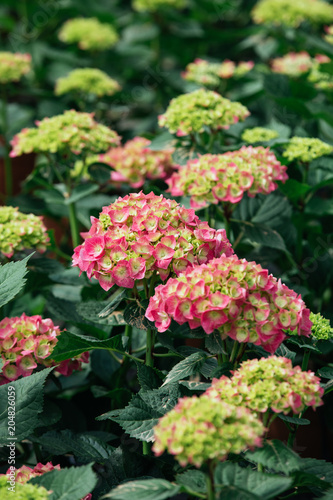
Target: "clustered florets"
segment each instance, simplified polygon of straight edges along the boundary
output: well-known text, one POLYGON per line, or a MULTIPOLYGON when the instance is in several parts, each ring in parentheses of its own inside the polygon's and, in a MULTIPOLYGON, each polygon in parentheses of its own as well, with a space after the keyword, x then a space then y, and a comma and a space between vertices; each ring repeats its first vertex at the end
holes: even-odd
POLYGON ((12 500, 14 496, 16 500, 49 500, 50 497, 48 491, 43 487, 31 484, 23 484, 19 483, 15 485, 15 490, 14 492, 8 488, 8 479, 6 475, 0 475, 0 494, 1 500, 12 500))
POLYGON ((13 148, 10 154, 11 158, 27 153, 35 152, 38 153, 58 153, 64 155, 71 153, 77 155, 87 151, 92 154, 104 152, 109 148, 119 144, 120 139, 116 132, 103 125, 96 122, 93 114, 80 112, 73 110, 67 110, 63 114, 54 116, 50 118, 44 118, 42 121, 36 122, 37 128, 25 128, 19 134, 15 135, 11 143, 13 148))
POLYGON ((245 129, 241 137, 242 140, 250 144, 261 142, 266 142, 276 138, 279 136, 278 132, 274 130, 262 127, 256 127, 249 129, 245 129))
POLYGON ((250 114, 246 107, 237 102, 233 102, 223 97, 215 92, 203 89, 199 89, 190 93, 181 95, 171 100, 169 106, 164 114, 159 117, 159 126, 168 128, 170 132, 175 134, 180 137, 188 135, 192 133, 201 133, 205 130, 216 130, 229 128, 229 126, 243 120, 250 114))
POLYGON ((187 0, 133 0, 133 8, 138 11, 147 11, 154 12, 162 8, 166 8, 167 7, 175 9, 180 9, 184 8, 187 4, 187 0))
POLYGON ((31 58, 30 54, 18 53, 4 52, 0 52, 0 83, 3 84, 19 81, 22 77, 30 71, 31 67, 31 58))
POLYGON ((18 211, 18 209, 10 206, 2 206, 0 209, 0 255, 2 254, 8 258, 12 257, 14 253, 26 249, 36 248, 40 252, 44 252, 49 242, 49 238, 47 233, 47 229, 43 223, 43 218, 40 216, 36 216, 33 214, 25 214, 18 211))
POLYGON ((203 463, 213 459, 224 460, 229 453, 240 453, 246 449, 261 445, 261 437, 264 431, 264 425, 246 408, 238 407, 204 395, 200 397, 195 396, 191 398, 184 397, 180 399, 174 409, 161 418, 154 429, 155 441, 153 448, 155 455, 160 456, 165 450, 175 456, 182 467, 190 463, 199 468, 203 463))
POLYGON ((201 222, 192 210, 183 208, 173 200, 169 200, 151 193, 146 196, 141 192, 137 194, 132 193, 103 208, 99 218, 92 218, 92 225, 83 244, 75 248, 73 259, 73 265, 86 272, 88 277, 95 277, 106 291, 114 285, 132 289, 135 281, 150 277, 155 270, 163 281, 172 274, 178 275, 195 264, 205 263, 224 252, 230 255, 232 250, 224 230, 214 230, 205 222, 201 222))
POLYGON ((59 78, 56 83, 55 92, 56 95, 62 95, 71 92, 79 94, 92 94, 101 97, 106 95, 111 96, 120 90, 120 86, 118 82, 108 76, 107 74, 100 70, 95 68, 80 68, 72 71, 65 77, 59 78))
POLYGON ((111 181, 128 183, 131 187, 136 188, 142 187, 146 179, 165 179, 174 169, 172 158, 173 149, 161 151, 154 151, 149 149, 150 141, 142 137, 136 137, 130 140, 123 146, 111 149, 107 152, 99 157, 99 161, 103 162, 111 166, 114 170, 111 174, 111 181))
POLYGON ((311 333, 311 337, 317 340, 327 340, 333 338, 333 329, 330 324, 330 321, 322 316, 319 312, 316 314, 312 312, 310 314, 310 320, 312 323, 311 333))
MULTIPOLYGON (((57 337, 61 333, 59 327, 54 325, 51 319, 42 319, 40 315, 31 316, 27 316, 23 313, 21 317, 5 318, 0 322, 0 356, 3 362, 2 373, 0 376, 0 385, 13 381, 22 376, 30 376, 37 365, 54 366, 55 363, 46 359, 52 352, 57 342, 57 337)), ((75 370, 80 370, 82 362, 88 361, 88 353, 84 353, 78 357, 63 361, 57 366, 56 371, 66 376, 70 375, 75 370)))
POLYGON ((303 22, 308 22, 312 24, 321 24, 328 23, 333 21, 333 6, 321 0, 295 0, 291 1, 287 0, 260 0, 255 6, 252 12, 252 16, 255 23, 262 24, 284 25, 296 28, 303 22))
POLYGON ((311 331, 310 311, 306 307, 301 297, 254 262, 249 262, 234 255, 228 257, 224 255, 205 264, 188 269, 176 278, 170 278, 165 285, 160 285, 156 287, 154 296, 150 300, 146 315, 149 320, 154 322, 158 331, 163 332, 169 328, 172 319, 181 324, 187 323, 193 329, 201 326, 208 335, 217 329, 223 338, 229 337, 240 342, 250 342, 263 347, 266 351, 274 353, 286 336, 285 329, 291 329, 301 335, 309 336, 311 331))
POLYGON ((322 156, 331 154, 333 150, 332 146, 316 138, 300 137, 292 137, 289 142, 283 154, 289 161, 299 160, 303 162, 310 162, 313 160, 322 156))
POLYGON ((276 58, 271 61, 271 67, 273 72, 277 73, 284 74, 291 77, 298 77, 305 73, 310 72, 309 79, 311 79, 310 75, 314 70, 318 68, 320 64, 328 63, 330 60, 327 56, 322 54, 318 54, 314 57, 312 57, 305 51, 297 53, 295 52, 291 52, 282 57, 276 58))
POLYGON ((216 204, 221 201, 234 203, 238 203, 246 191, 251 197, 259 193, 268 194, 277 188, 276 180, 284 182, 287 180, 286 167, 280 163, 269 149, 261 147, 243 146, 240 150, 218 155, 207 154, 193 160, 188 161, 186 165, 179 168, 167 181, 172 196, 190 196, 192 208, 199 208, 209 204, 216 204))
POLYGON ((236 63, 227 59, 221 63, 211 63, 205 60, 197 59, 192 63, 188 64, 185 71, 182 73, 182 77, 186 80, 210 87, 218 87, 222 80, 232 78, 241 78, 254 67, 254 63, 251 61, 236 63))
MULTIPOLYGON (((53 465, 52 462, 48 462, 45 464, 39 463, 33 468, 24 465, 19 468, 15 469, 15 482, 17 483, 15 486, 15 498, 16 496, 16 490, 17 484, 21 485, 25 485, 24 489, 22 487, 22 492, 26 493, 30 491, 25 490, 25 488, 34 485, 26 484, 31 478, 37 477, 54 470, 61 470, 60 465, 53 465)), ((48 493, 46 497, 33 496, 29 497, 27 495, 27 500, 45 500, 49 498, 48 493)), ((2 480, 12 473, 11 469, 7 469, 6 475, 0 475, 0 480, 2 480)), ((81 500, 90 500, 93 494, 88 494, 81 500)), ((22 500, 25 499, 23 496, 22 500)))
POLYGON ((82 50, 104 50, 113 47, 118 40, 118 36, 114 28, 110 24, 102 23, 96 18, 74 18, 66 21, 61 28, 59 34, 59 39, 64 42, 69 44, 73 43, 77 43, 82 50))
POLYGON ((234 371, 231 379, 223 376, 219 379, 214 379, 211 386, 205 394, 211 398, 216 398, 227 403, 231 401, 238 406, 245 407, 257 413, 264 413, 270 410, 276 413, 282 413, 286 415, 290 413, 299 414, 306 408, 310 406, 314 409, 323 404, 322 399, 324 391, 320 384, 320 380, 312 371, 303 371, 299 366, 293 367, 291 360, 283 357, 271 356, 272 357, 244 361, 238 370, 234 371))

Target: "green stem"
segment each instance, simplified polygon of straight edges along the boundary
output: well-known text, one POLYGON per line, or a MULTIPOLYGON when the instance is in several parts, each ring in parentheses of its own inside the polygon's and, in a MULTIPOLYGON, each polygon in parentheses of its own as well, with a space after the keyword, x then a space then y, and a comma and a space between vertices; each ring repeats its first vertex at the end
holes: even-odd
POLYGON ((288 441, 287 443, 290 448, 293 449, 294 442, 296 433, 296 430, 292 431, 291 430, 288 437, 288 441))
POLYGON ((177 353, 173 353, 173 352, 171 353, 153 353, 153 356, 156 357, 179 357, 183 358, 184 357, 177 353))
POLYGON ((302 371, 306 371, 307 370, 310 357, 311 353, 310 350, 306 350, 304 356, 303 355, 302 366, 302 371))
POLYGON ((209 474, 206 474, 206 478, 207 494, 207 500, 215 500, 214 488, 213 481, 211 477, 211 476, 210 472, 209 474))
POLYGON ((233 346, 229 361, 230 361, 232 364, 234 360, 236 355, 238 346, 238 342, 236 341, 235 340, 233 346))
POLYGON ((143 455, 148 455, 150 454, 150 450, 149 443, 147 442, 142 442, 143 455))
POLYGON ((245 343, 240 344, 238 352, 236 358, 236 363, 235 361, 236 366, 240 363, 243 356, 245 352, 247 345, 246 341, 245 343))
POLYGON ((146 359, 145 364, 150 367, 153 367, 154 363, 153 357, 153 353, 155 340, 155 333, 152 329, 148 329, 147 332, 146 354, 146 359))
POLYGON ((127 347, 130 354, 132 351, 132 326, 128 324, 126 324, 125 329, 124 335, 128 337, 128 340, 127 347))
POLYGON ((150 280, 149 291, 148 290, 149 296, 146 298, 149 298, 153 295, 154 291, 154 287, 156 278, 156 270, 155 270, 152 275, 150 280))
POLYGON ((4 150, 4 156, 5 178, 5 192, 7 196, 12 196, 13 192, 13 184, 12 169, 11 160, 9 155, 8 132, 8 124, 7 101, 6 88, 3 84, 2 97, 2 120, 3 128, 4 150))
POLYGON ((80 242, 80 237, 78 223, 76 215, 76 210, 75 203, 72 203, 68 205, 69 213, 69 218, 71 233, 73 248, 79 246, 80 242))
POLYGON ((222 352, 222 356, 223 362, 228 362, 229 360, 228 361, 228 356, 227 343, 225 339, 223 341, 222 339, 223 351, 225 352, 222 352))

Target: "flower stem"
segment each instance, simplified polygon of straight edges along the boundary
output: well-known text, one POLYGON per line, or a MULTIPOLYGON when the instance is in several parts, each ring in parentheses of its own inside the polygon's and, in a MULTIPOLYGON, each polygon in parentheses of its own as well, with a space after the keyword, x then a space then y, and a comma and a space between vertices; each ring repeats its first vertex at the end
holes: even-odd
POLYGON ((142 441, 142 445, 143 455, 148 455, 150 454, 150 450, 149 443, 144 441, 143 443, 142 441))
POLYGON ((208 466, 208 471, 206 474, 207 497, 207 500, 215 500, 214 478, 214 463, 213 461, 209 461, 208 466))
POLYGON ((7 196, 11 196, 13 193, 13 188, 12 167, 11 162, 9 154, 8 133, 8 124, 7 101, 6 88, 3 84, 2 97, 2 121, 3 129, 4 151, 4 158, 5 180, 5 190, 7 196))
POLYGON ((152 329, 148 329, 147 332, 146 354, 146 359, 145 364, 150 367, 153 367, 154 363, 153 354, 155 339, 155 333, 152 329))
POLYGON ((76 210, 75 203, 71 203, 68 205, 69 213, 69 218, 71 233, 73 248, 79 246, 80 242, 80 237, 78 223, 76 215, 76 210))
POLYGON ((310 357, 311 353, 310 350, 306 350, 303 357, 302 364, 302 371, 306 371, 307 370, 310 357))
POLYGON ((127 347, 130 355, 132 351, 132 326, 128 324, 126 324, 125 329, 124 335, 128 337, 128 340, 127 347))
POLYGON ((234 360, 236 355, 238 344, 237 340, 236 342, 235 340, 233 346, 229 361, 232 363, 234 360))

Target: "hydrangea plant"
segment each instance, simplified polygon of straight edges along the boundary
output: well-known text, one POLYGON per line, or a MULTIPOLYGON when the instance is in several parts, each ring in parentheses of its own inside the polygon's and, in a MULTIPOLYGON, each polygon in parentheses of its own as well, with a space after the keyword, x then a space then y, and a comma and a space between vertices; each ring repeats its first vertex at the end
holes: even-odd
MULTIPOLYGON (((51 319, 42 319, 40 315, 31 316, 27 316, 23 313, 20 317, 4 318, 0 323, 0 356, 3 362, 2 373, 0 376, 0 385, 15 380, 21 376, 27 376, 31 375, 38 365, 49 366, 54 366, 53 362, 47 359, 52 352, 57 342, 57 338, 61 333, 59 327, 54 325, 51 319)), ((89 356, 87 352, 75 358, 66 360, 62 362, 57 366, 56 371, 66 376, 70 375, 75 370, 80 370, 82 362, 87 362, 89 356)))
POLYGON ((221 81, 222 80, 232 78, 241 78, 253 68, 254 64, 252 61, 242 62, 236 63, 230 60, 226 60, 220 63, 211 63, 202 59, 197 59, 192 63, 188 64, 185 71, 181 74, 185 80, 210 87, 218 87, 221 81))
POLYGON ((199 89, 190 93, 182 95, 172 99, 165 113, 159 117, 159 125, 166 128, 172 133, 180 137, 188 135, 196 132, 201 134, 205 129, 216 130, 229 128, 229 126, 243 120, 250 114, 246 107, 237 102, 233 102, 223 97, 215 92, 203 89, 199 89))
POLYGON ((172 157, 173 149, 161 151, 154 151, 149 149, 150 141, 142 137, 137 137, 126 142, 124 146, 113 148, 99 157, 100 161, 108 164, 115 170, 111 172, 111 181, 116 182, 128 183, 133 188, 140 188, 144 183, 146 179, 164 179, 170 175, 174 168, 172 157))
POLYGON ((187 0, 133 0, 132 4, 134 9, 138 11, 147 11, 154 12, 164 8, 183 9, 187 4, 187 0))
POLYGON ((318 341, 319 340, 328 340, 333 338, 333 329, 330 324, 330 321, 322 316, 320 313, 314 314, 316 313, 311 312, 310 316, 310 320, 312 323, 311 333, 311 337, 318 341))
POLYGON ((103 125, 95 122, 93 113, 88 113, 78 112, 74 110, 69 110, 61 114, 36 122, 37 127, 23 129, 19 134, 15 135, 11 142, 12 146, 11 157, 15 157, 24 154, 33 152, 40 153, 58 153, 62 155, 67 155, 70 153, 78 155, 84 152, 96 153, 100 153, 115 145, 118 145, 120 140, 116 132, 103 125))
POLYGON ((291 2, 288 0, 259 0, 252 12, 252 17, 255 23, 264 24, 284 25, 290 27, 296 28, 303 22, 308 22, 312 24, 321 24, 333 22, 333 6, 322 0, 294 0, 291 2))
POLYGON ((47 233, 47 229, 43 222, 43 217, 32 214, 25 214, 18 211, 18 209, 10 206, 2 206, 0 209, 0 256, 3 255, 8 258, 12 257, 14 253, 26 249, 36 248, 40 252, 44 252, 46 249, 49 242, 49 238, 47 233))
POLYGON ((287 75, 294 78, 298 77, 302 74, 310 72, 309 78, 315 69, 321 64, 330 62, 330 59, 326 55, 322 54, 318 54, 314 57, 311 57, 310 54, 305 51, 297 53, 295 52, 291 52, 281 57, 276 58, 271 61, 271 67, 273 72, 287 75))
POLYGON ((331 154, 333 150, 333 146, 330 145, 316 138, 300 137, 292 137, 289 142, 283 154, 289 161, 299 160, 307 163, 319 157, 331 154))
POLYGON ((108 290, 115 284, 127 288, 133 288, 135 281, 151 277, 155 270, 163 281, 172 274, 178 275, 196 263, 205 263, 224 252, 229 256, 233 252, 224 230, 212 230, 206 222, 201 222, 192 210, 184 208, 174 201, 151 193, 146 195, 141 192, 137 194, 133 193, 117 200, 109 206, 104 207, 99 218, 92 218, 92 227, 85 236, 85 242, 74 249, 73 264, 86 273, 89 278, 96 278, 103 289, 108 290))
POLYGON ((315 408, 323 404, 322 399, 324 390, 320 385, 320 378, 310 371, 304 371, 298 366, 293 367, 291 360, 283 357, 272 356, 265 358, 244 361, 238 370, 234 371, 231 379, 225 376, 214 380, 210 388, 206 391, 205 395, 224 401, 227 405, 231 400, 235 405, 244 406, 257 413, 265 413, 269 410, 287 415, 291 413, 298 414, 308 407, 315 408))
POLYGON ((97 97, 110 96, 114 94, 120 90, 120 86, 117 81, 111 78, 104 72, 95 68, 80 68, 72 71, 65 77, 59 78, 56 83, 55 92, 56 95, 62 95, 71 92, 85 95, 90 94, 96 95, 97 97))
POLYGON ((96 18, 76 18, 74 19, 69 19, 64 23, 59 32, 59 39, 67 44, 77 43, 81 50, 99 51, 111 48, 115 45, 118 40, 118 36, 114 28, 110 24, 102 23, 96 18))
POLYGON ((262 127, 256 127, 249 129, 245 129, 241 137, 242 140, 250 144, 261 142, 267 142, 278 137, 279 135, 277 131, 270 129, 262 127))
POLYGON ((234 255, 228 257, 224 255, 207 263, 187 269, 176 278, 170 278, 166 284, 157 286, 154 295, 150 300, 145 316, 154 323, 159 332, 164 332, 169 328, 172 319, 181 324, 187 323, 191 329, 202 327, 206 334, 211 334, 215 329, 220 332, 222 339, 229 337, 239 342, 251 342, 262 347, 273 354, 286 337, 285 330, 290 329, 308 337, 311 331, 310 311, 306 307, 301 297, 270 274, 258 264, 241 259, 234 255))
POLYGON ((194 396, 190 398, 186 397, 180 399, 175 407, 162 418, 154 429, 155 441, 153 447, 154 454, 159 457, 165 450, 175 457, 182 467, 191 464, 198 467, 210 460, 225 460, 230 452, 237 454, 249 448, 261 446, 261 437, 264 431, 264 426, 253 414, 244 407, 237 407, 232 404, 204 395, 200 397, 194 396))
POLYGON ((252 197, 259 193, 268 194, 277 188, 276 180, 285 182, 288 177, 286 173, 286 167, 277 160, 273 152, 266 148, 261 147, 243 146, 240 150, 218 155, 207 154, 189 161, 168 179, 169 190, 173 196, 190 196, 190 203, 193 208, 199 208, 211 204, 216 204, 222 201, 233 203, 238 203, 246 192, 252 197))
POLYGON ((6 84, 10 82, 15 82, 19 81, 22 77, 30 71, 31 67, 31 58, 30 54, 24 53, 0 52, 0 84, 6 84))

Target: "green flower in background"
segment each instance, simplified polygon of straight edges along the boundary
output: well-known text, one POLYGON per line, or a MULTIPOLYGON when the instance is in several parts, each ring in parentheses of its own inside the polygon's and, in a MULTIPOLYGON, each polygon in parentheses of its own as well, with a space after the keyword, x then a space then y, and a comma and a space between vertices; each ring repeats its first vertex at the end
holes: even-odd
POLYGON ((69 44, 73 43, 77 43, 82 50, 93 50, 91 51, 104 50, 113 47, 118 40, 118 36, 114 28, 110 24, 102 23, 96 18, 74 18, 76 19, 71 19, 65 22, 61 28, 59 34, 59 39, 64 42, 69 44))
POLYGON ((333 22, 333 6, 323 1, 319 0, 260 0, 255 6, 252 12, 253 21, 258 24, 266 24, 283 25, 295 28, 297 28, 301 23, 306 21, 312 24, 321 24, 333 22))
POLYGON ((183 9, 187 4, 187 0, 133 0, 132 6, 135 10, 140 11, 148 11, 153 12, 158 10, 162 8, 169 7, 175 9, 183 9))
POLYGON ((164 114, 159 117, 159 126, 168 128, 170 132, 175 134, 180 137, 196 132, 201 133, 206 129, 216 130, 229 128, 229 126, 239 121, 243 121, 250 113, 246 107, 237 102, 233 102, 228 99, 224 98, 216 92, 203 89, 199 89, 190 93, 181 95, 171 100, 169 106, 164 114))
POLYGON ((333 328, 331 328, 329 320, 325 318, 319 313, 316 314, 311 312, 310 319, 312 322, 311 334, 315 339, 320 340, 327 340, 333 338, 333 328))
POLYGON ((9 156, 14 157, 33 152, 40 153, 46 152, 53 153, 66 154, 70 153, 78 155, 84 152, 95 153, 103 153, 111 147, 119 144, 120 139, 116 132, 103 125, 96 122, 93 117, 93 114, 78 112, 74 110, 69 110, 60 115, 49 118, 48 117, 37 123, 37 127, 24 129, 14 137, 11 143, 13 148, 9 156))
POLYGON ((44 487, 39 487, 32 484, 25 483, 25 484, 15 482, 14 491, 9 490, 10 484, 7 482, 9 478, 5 475, 0 477, 0 496, 1 500, 49 500, 49 495, 47 491, 44 487))
POLYGON ((331 154, 333 150, 332 146, 316 138, 292 137, 289 142, 287 147, 283 154, 289 161, 299 160, 303 162, 310 162, 315 159, 323 156, 331 154))
POLYGON ((242 140, 250 144, 258 142, 266 142, 276 138, 280 135, 274 130, 269 129, 262 127, 255 127, 251 129, 245 129, 241 137, 242 140))
POLYGON ((209 87, 216 87, 220 84, 221 80, 232 78, 236 78, 237 79, 242 77, 252 69, 254 65, 253 61, 242 62, 236 63, 230 60, 226 60, 220 63, 212 63, 201 59, 197 59, 192 63, 188 64, 185 71, 181 74, 185 80, 209 87))
POLYGON ((24 75, 30 71, 31 67, 31 58, 30 54, 26 54, 7 52, 0 52, 0 83, 3 84, 19 81, 24 75))
POLYGON ((81 69, 76 69, 72 71, 65 77, 59 78, 56 83, 55 92, 56 95, 62 95, 71 92, 83 94, 93 94, 99 97, 107 95, 111 96, 121 89, 117 81, 111 78, 101 70, 93 68, 83 68, 81 69))

